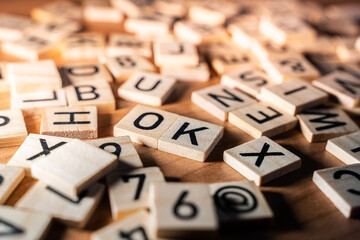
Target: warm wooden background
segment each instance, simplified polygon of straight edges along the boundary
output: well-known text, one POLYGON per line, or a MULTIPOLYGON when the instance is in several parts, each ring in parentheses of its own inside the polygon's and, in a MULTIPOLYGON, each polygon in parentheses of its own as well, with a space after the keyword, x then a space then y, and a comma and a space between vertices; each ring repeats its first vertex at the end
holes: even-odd
MULTIPOLYGON (((325 151, 325 143, 308 143, 298 129, 288 132, 272 139, 302 158, 302 168, 269 183, 261 188, 275 215, 274 221, 270 225, 248 227, 234 231, 220 233, 222 239, 340 239, 360 239, 360 219, 346 219, 311 181, 314 170, 343 165, 343 163, 325 151)), ((170 101, 161 108, 175 113, 225 126, 225 132, 224 136, 206 162, 202 163, 138 145, 136 147, 145 166, 159 166, 168 181, 196 182, 209 183, 225 181, 244 180, 245 178, 222 161, 222 151, 253 139, 249 135, 228 123, 218 120, 195 105, 191 103, 190 98, 192 91, 211 85, 219 83, 219 79, 215 77, 207 83, 179 83, 175 93, 170 101)), ((111 222, 110 206, 106 195, 103 199, 101 204, 84 230, 68 228, 58 223, 53 224, 48 239, 89 239, 91 232, 111 222)), ((117 98, 117 110, 111 114, 99 115, 99 137, 105 137, 112 136, 113 126, 136 104, 123 101, 117 98)), ((46 1, 42 0, 14 0, 10 1, 0 1, 0 11, 16 13, 27 15, 30 8, 46 1)), ((35 183, 34 179, 26 178, 16 190, 6 204, 13 205, 35 183)), ((40 116, 25 118, 27 127, 29 133, 39 133, 40 121, 40 116)), ((12 157, 18 147, 0 148, 0 162, 5 163, 12 157)), ((0 94, 0 109, 6 109, 10 107, 9 94, 0 94)), ((101 28, 104 32, 118 31, 122 28, 108 25, 105 29, 101 28)), ((12 61, 16 59, 0 54, 0 60, 12 61)), ((86 30, 99 30, 99 25, 88 25, 86 30)), ((359 116, 352 116, 360 126, 359 116)), ((113 86, 115 94, 118 86, 113 86)), ((57 63, 61 65, 61 60, 57 59, 57 63)))

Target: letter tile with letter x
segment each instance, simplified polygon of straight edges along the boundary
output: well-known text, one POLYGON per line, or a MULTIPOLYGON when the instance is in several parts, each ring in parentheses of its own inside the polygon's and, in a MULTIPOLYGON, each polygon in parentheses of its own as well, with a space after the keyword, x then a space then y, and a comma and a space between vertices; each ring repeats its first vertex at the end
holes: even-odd
POLYGON ((297 156, 267 137, 264 136, 253 140, 230 149, 226 150, 223 156, 225 164, 226 163, 248 179, 254 181, 259 186, 297 169, 301 167, 301 159, 297 156))
POLYGON ((0 147, 5 147, 9 146, 20 145, 25 139, 27 135, 27 131, 23 116, 21 110, 16 109, 14 110, 10 110, 0 111, 0 147))

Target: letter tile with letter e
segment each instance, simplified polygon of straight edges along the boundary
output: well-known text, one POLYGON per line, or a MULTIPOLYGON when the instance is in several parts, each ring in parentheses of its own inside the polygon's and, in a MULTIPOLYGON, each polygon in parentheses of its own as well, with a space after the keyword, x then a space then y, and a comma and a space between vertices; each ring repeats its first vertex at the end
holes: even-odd
POLYGON ((102 64, 94 62, 81 62, 77 63, 69 63, 61 66, 60 71, 60 72, 65 79, 70 83, 78 83, 82 81, 82 80, 86 81, 95 80, 102 80, 110 82, 112 82, 112 76, 102 64))
POLYGON ((176 120, 179 116, 179 115, 169 112, 141 105, 137 105, 123 118, 114 126, 114 136, 118 136, 129 135, 132 141, 150 147, 154 148, 158 148, 158 140, 165 132, 176 120))
POLYGON ((300 125, 301 131, 305 138, 310 142, 324 142, 329 139, 341 136, 350 133, 360 130, 355 122, 342 110, 339 108, 312 108, 304 111, 296 115, 299 121, 300 125))
POLYGON ((148 58, 152 56, 152 47, 151 41, 145 40, 142 38, 131 35, 124 34, 118 33, 110 33, 109 35, 109 39, 107 47, 106 45, 106 50, 105 52, 107 57, 115 57, 121 55, 129 55, 133 56, 135 55, 142 56, 148 58))
POLYGON ((297 156, 267 137, 263 136, 225 151, 223 156, 225 164, 226 163, 248 179, 254 181, 259 186, 264 184, 272 180, 280 177, 301 167, 301 159, 297 156))
POLYGON ((40 134, 64 137, 84 139, 91 138, 97 138, 97 110, 95 106, 82 106, 78 107, 68 107, 46 108, 43 113, 41 121, 40 134))
POLYGON ((5 203, 5 202, 11 194, 20 183, 23 179, 25 176, 25 172, 23 168, 13 166, 9 166, 2 164, 0 164, 0 203, 1 205, 5 203))
POLYGON ((326 146, 326 150, 333 155, 346 164, 351 164, 360 163, 360 131, 357 132, 345 135, 340 137, 334 138, 328 140, 326 146))
POLYGON ((180 116, 166 131, 159 139, 158 148, 159 150, 174 154, 180 156, 203 162, 209 155, 223 136, 224 129, 222 126, 198 120, 191 118, 180 116))
POLYGON ((80 193, 88 188, 92 184, 111 171, 115 169, 118 163, 116 156, 80 140, 74 140, 55 149, 49 154, 38 159, 31 167, 32 176, 37 179, 38 179, 54 189, 71 198, 76 198, 80 193))
POLYGON ((176 84, 176 79, 168 77, 153 73, 139 72, 131 76, 126 82, 122 84, 118 90, 118 95, 125 100, 132 101, 153 106, 159 106, 163 105, 175 88, 176 84))
POLYGON ((113 219, 117 220, 121 219, 138 211, 143 209, 147 209, 150 207, 149 198, 149 188, 151 183, 160 182, 165 182, 164 176, 158 167, 149 167, 147 168, 142 168, 133 170, 125 171, 115 171, 107 176, 108 192, 109 193, 110 205, 113 219))
POLYGON ((317 186, 329 199, 338 209, 344 216, 348 218, 355 217, 360 215, 360 200, 359 202, 360 194, 359 184, 360 178, 360 163, 355 164, 343 166, 324 169, 318 170, 314 172, 313 177, 313 181, 317 186))
POLYGON ((187 183, 156 183, 150 186, 151 216, 151 229, 158 238, 174 238, 186 239, 193 238, 196 236, 207 239, 216 238, 216 232, 218 228, 218 224, 214 202, 211 196, 207 185, 203 184, 187 183))
POLYGON ((0 147, 5 147, 19 145, 24 141, 27 135, 27 131, 23 115, 21 111, 22 110, 18 110, 14 109, 16 110, 8 110, 0 111, 0 147))

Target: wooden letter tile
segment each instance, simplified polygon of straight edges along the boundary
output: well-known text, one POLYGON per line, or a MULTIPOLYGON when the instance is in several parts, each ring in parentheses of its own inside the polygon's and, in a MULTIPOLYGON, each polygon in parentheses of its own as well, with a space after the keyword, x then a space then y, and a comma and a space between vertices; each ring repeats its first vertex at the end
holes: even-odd
POLYGON ((103 55, 105 44, 105 40, 103 35, 99 33, 80 33, 68 37, 65 41, 62 51, 62 58, 66 60, 95 60, 103 55))
POLYGON ((27 131, 23 116, 21 110, 3 110, 5 111, 0 111, 0 147, 3 147, 19 145, 24 141, 27 135, 27 131))
POLYGON ((301 167, 301 162, 300 158, 267 137, 263 136, 263 137, 256 139, 224 151, 224 162, 226 163, 248 179, 254 181, 259 186, 284 175, 301 167))
POLYGON ((114 136, 129 135, 132 141, 141 144, 154 148, 158 148, 158 140, 165 132, 175 121, 179 116, 179 115, 169 112, 141 105, 137 105, 123 118, 114 126, 114 136))
POLYGON ((313 181, 317 186, 329 199, 338 209, 344 216, 348 218, 352 217, 359 216, 360 212, 359 190, 360 168, 360 164, 354 164, 350 165, 330 168, 319 170, 314 172, 313 181))
POLYGON ((30 18, 17 15, 2 13, 0 15, 0 39, 2 42, 9 41, 14 41, 22 38, 23 36, 23 32, 25 29, 33 24, 30 18))
POLYGON ((109 40, 108 44, 106 48, 106 56, 113 57, 115 57, 121 55, 130 55, 132 56, 137 55, 149 58, 153 55, 152 54, 151 41, 144 40, 141 38, 135 36, 117 33, 113 33, 109 34, 109 40))
POLYGON ((159 150, 185 157, 199 161, 205 161, 208 156, 212 151, 223 136, 224 128, 221 126, 187 117, 180 116, 160 138, 159 140, 158 147, 159 150))
POLYGON ((360 132, 356 132, 354 133, 335 138, 329 139, 327 142, 326 146, 326 150, 332 154, 340 160, 346 164, 351 164, 360 163, 360 132))
POLYGON ((95 80, 104 80, 112 83, 112 79, 111 75, 103 65, 99 63, 83 62, 79 62, 81 63, 71 63, 63 65, 60 69, 61 74, 69 81, 69 85, 71 83, 78 83, 82 81, 82 80, 86 81, 95 80))
POLYGON ((17 167, 0 164, 0 203, 1 205, 5 203, 5 202, 11 194, 20 183, 24 177, 25 173, 24 169, 17 167))
POLYGON ((6 73, 6 63, 2 62, 0 62, 0 93, 7 92, 11 91, 10 90, 10 84, 7 78, 6 73))
POLYGON ((231 72, 238 69, 242 67, 253 63, 252 59, 250 57, 246 52, 237 51, 231 50, 233 51, 214 51, 209 53, 209 58, 212 66, 218 75, 227 74, 225 73, 231 72))
POLYGON ((112 173, 108 175, 107 180, 108 185, 109 189, 109 196, 112 215, 114 220, 118 220, 132 214, 137 211, 149 208, 149 187, 151 183, 160 182, 165 182, 164 177, 159 168, 157 167, 151 167, 147 168, 142 168, 134 170, 126 171, 117 171, 112 173))
POLYGON ((91 22, 95 22, 108 23, 106 22, 115 23, 120 23, 123 19, 124 17, 121 11, 117 9, 112 7, 109 1, 95 0, 85 0, 87 1, 83 1, 83 17, 85 21, 91 22))

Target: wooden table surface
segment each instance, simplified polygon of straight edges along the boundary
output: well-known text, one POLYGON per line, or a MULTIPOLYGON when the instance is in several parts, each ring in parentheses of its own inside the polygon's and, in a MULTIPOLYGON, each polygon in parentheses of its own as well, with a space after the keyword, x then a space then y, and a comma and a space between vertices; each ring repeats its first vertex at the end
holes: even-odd
MULTIPOLYGON (((274 221, 267 225, 255 225, 221 233, 221 239, 283 239, 360 239, 360 219, 346 219, 322 192, 315 185, 312 181, 312 175, 315 170, 336 166, 345 165, 325 150, 325 143, 308 143, 297 128, 272 139, 300 157, 302 161, 302 168, 260 187, 275 215, 274 221)), ((253 139, 249 135, 227 122, 222 122, 193 104, 190 99, 192 91, 211 85, 219 83, 219 78, 215 77, 206 83, 180 83, 171 98, 161 109, 224 126, 225 134, 205 163, 199 162, 138 145, 136 147, 145 166, 159 166, 168 181, 210 183, 228 181, 244 180, 245 178, 222 161, 223 151, 253 139)), ((100 205, 85 229, 68 228, 58 223, 52 225, 48 239, 89 239, 91 232, 100 228, 111 222, 111 217, 109 201, 106 193, 100 205)), ((110 114, 99 115, 99 137, 111 137, 113 126, 124 116, 128 113, 135 103, 125 102, 117 97, 117 110, 110 114)), ((13 0, 11 1, 0 1, 0 11, 28 15, 30 9, 45 0, 29 0, 25 1, 13 0)), ((27 176, 5 204, 13 206, 36 181, 27 176)), ((25 118, 27 128, 29 133, 39 133, 40 123, 40 116, 33 116, 25 118)), ((6 163, 19 148, 15 147, 0 148, 0 163, 6 163)), ((87 25, 87 30, 93 30, 105 32, 122 31, 119 27, 108 24, 105 28, 100 24, 87 25)), ((10 109, 10 93, 0 94, 0 109, 10 109)), ((0 54, 0 61, 16 61, 16 59, 0 54)), ((360 125, 359 116, 351 116, 360 125)), ((113 88, 115 96, 118 85, 113 84, 113 88)), ((61 65, 61 59, 56 58, 57 63, 61 65)))

